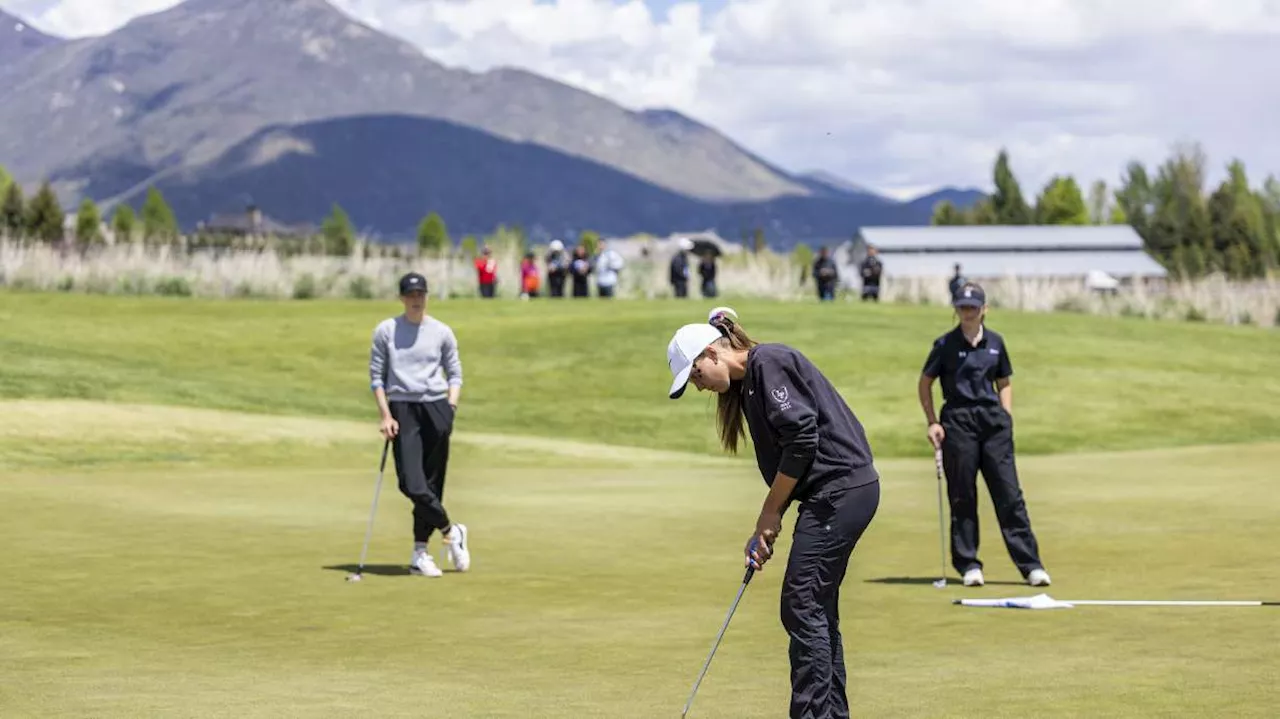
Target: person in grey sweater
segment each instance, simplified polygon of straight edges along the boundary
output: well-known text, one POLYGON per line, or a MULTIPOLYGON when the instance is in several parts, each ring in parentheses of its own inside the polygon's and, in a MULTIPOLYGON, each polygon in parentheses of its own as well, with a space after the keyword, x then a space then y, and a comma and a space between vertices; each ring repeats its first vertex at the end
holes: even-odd
POLYGON ((426 314, 427 280, 419 273, 408 273, 400 279, 399 290, 405 313, 379 322, 373 333, 369 369, 371 385, 381 416, 380 432, 391 442, 400 491, 413 503, 414 550, 410 565, 411 574, 432 577, 443 576, 427 546, 434 531, 440 530, 450 560, 456 570, 466 572, 470 566, 467 526, 451 521, 442 503, 451 434, 462 385, 462 367, 456 338, 450 326, 426 314))

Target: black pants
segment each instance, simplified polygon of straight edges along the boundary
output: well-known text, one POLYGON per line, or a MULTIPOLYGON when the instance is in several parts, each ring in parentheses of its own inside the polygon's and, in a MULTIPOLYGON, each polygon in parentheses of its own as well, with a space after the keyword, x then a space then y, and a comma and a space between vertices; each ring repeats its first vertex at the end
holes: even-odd
POLYGON ((981 472, 989 490, 1007 551, 1024 578, 1034 569, 1042 568, 1037 540, 1033 532, 1017 476, 1011 415, 1000 406, 975 406, 971 407, 944 407, 940 418, 945 434, 942 451, 951 509, 951 550, 953 566, 960 573, 983 566, 978 558, 979 534, 976 473, 981 472))
POLYGON ((674 296, 678 298, 686 298, 688 295, 688 280, 673 280, 672 283, 674 296))
MULTIPOLYGON (((821 491, 814 497, 800 504, 781 594, 781 621, 790 638, 789 649, 791 686, 790 719, 848 719, 850 713, 846 690, 846 674, 839 620, 839 594, 851 554, 878 509, 881 488, 878 480, 852 488, 843 487, 821 491)), ((869 467, 858 471, 852 479, 865 479, 873 469, 869 467)))
POLYGON ((563 273, 549 273, 548 276, 550 297, 563 297, 566 278, 563 273))
POLYGON ((442 502, 443 497, 454 411, 445 399, 432 402, 389 402, 389 408, 399 427, 398 435, 393 439, 393 452, 400 490, 413 504, 413 533, 416 542, 427 542, 434 530, 447 530, 451 524, 442 502))

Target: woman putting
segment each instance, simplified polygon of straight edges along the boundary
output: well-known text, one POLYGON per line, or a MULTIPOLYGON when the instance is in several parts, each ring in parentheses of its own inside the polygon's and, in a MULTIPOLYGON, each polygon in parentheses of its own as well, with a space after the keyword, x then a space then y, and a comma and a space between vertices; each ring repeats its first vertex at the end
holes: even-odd
POLYGON ((783 344, 760 344, 750 338, 736 322, 736 314, 730 308, 716 308, 706 324, 686 324, 676 332, 668 347, 669 367, 674 377, 669 394, 671 400, 681 397, 690 381, 699 389, 718 393, 718 430, 725 450, 736 453, 746 419, 761 474, 769 490, 745 550, 747 566, 760 570, 771 557, 784 512, 793 501, 799 506, 781 592, 781 621, 790 638, 791 693, 790 718, 850 717, 839 618, 839 593, 851 553, 877 511, 880 496, 879 479, 861 423, 822 373, 800 352, 783 344))
POLYGON ((952 299, 960 320, 955 328, 935 340, 925 362, 918 386, 919 399, 928 423, 927 436, 936 449, 941 450, 951 509, 951 554, 954 568, 962 574, 964 586, 982 586, 985 581, 978 556, 979 536, 976 475, 980 469, 990 492, 1007 551, 1025 580, 1032 586, 1049 586, 1051 577, 1044 570, 1018 481, 1014 455, 1011 376, 1012 368, 1003 336, 985 327, 985 291, 975 283, 963 283, 952 299), (940 422, 934 415, 932 384, 940 376, 944 406, 940 422))

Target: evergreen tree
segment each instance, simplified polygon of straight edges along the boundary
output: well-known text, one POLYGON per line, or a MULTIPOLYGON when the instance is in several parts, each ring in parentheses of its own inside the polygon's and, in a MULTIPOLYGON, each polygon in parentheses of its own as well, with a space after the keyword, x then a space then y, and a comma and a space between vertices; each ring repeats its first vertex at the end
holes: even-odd
POLYGON ((3 198, 7 192, 9 185, 13 180, 12 176, 9 173, 4 166, 0 165, 0 198, 3 198))
POLYGON ((437 254, 451 245, 446 226, 440 215, 433 211, 422 220, 419 226, 417 239, 419 252, 423 254, 437 254))
POLYGON ((112 221, 112 228, 116 243, 127 243, 132 241, 136 230, 137 222, 135 212, 129 204, 121 204, 114 210, 112 221))
POLYGON ((152 186, 148 191, 141 210, 141 215, 143 235, 148 242, 171 242, 177 239, 179 232, 178 224, 173 212, 159 190, 152 186))
POLYGON ((26 205, 21 187, 17 181, 11 181, 0 204, 0 231, 16 239, 25 235, 26 231, 26 205))
POLYGON ((983 224, 1022 225, 1030 224, 1032 220, 1032 212, 1023 197, 1019 183, 1010 167, 1008 153, 1002 149, 999 154, 993 172, 996 190, 991 200, 996 222, 983 224))
POLYGON ((99 210, 91 198, 86 197, 81 202, 76 219, 76 238, 78 243, 84 246, 102 243, 104 239, 100 227, 101 220, 99 210))
POLYGON ((354 228, 345 210, 338 203, 333 204, 330 215, 322 223, 321 233, 324 238, 325 249, 328 254, 336 256, 349 256, 355 248, 355 233, 354 228))
POLYGON ((1209 198, 1207 205, 1211 228, 1211 246, 1215 255, 1221 258, 1221 268, 1231 277, 1254 277, 1262 274, 1271 262, 1271 247, 1263 202, 1250 188, 1244 166, 1238 159, 1228 165, 1228 176, 1209 198))
POLYGON ((29 237, 51 244, 61 241, 64 237, 65 214, 48 181, 45 181, 27 207, 26 218, 26 230, 29 237))
POLYGON ((977 225, 994 225, 1001 224, 994 202, 993 198, 983 198, 975 203, 963 213, 960 224, 977 225))

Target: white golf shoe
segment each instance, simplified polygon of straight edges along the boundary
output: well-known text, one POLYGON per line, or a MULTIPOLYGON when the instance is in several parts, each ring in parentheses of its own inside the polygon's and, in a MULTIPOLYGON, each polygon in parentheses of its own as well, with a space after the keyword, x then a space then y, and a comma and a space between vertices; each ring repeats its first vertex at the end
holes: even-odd
POLYGON ((432 555, 425 551, 415 551, 410 564, 410 574, 431 577, 440 577, 443 573, 436 564, 432 555))
POLYGON ((454 523, 450 529, 449 533, 444 535, 445 546, 451 563, 458 572, 468 572, 470 565, 470 557, 468 543, 468 530, 465 525, 454 523))
POLYGON ((963 576, 963 582, 964 586, 983 586, 985 582, 982 570, 978 568, 974 568, 967 571, 963 576))
POLYGON ((1048 586, 1052 583, 1049 575, 1043 568, 1033 570, 1028 574, 1027 581, 1030 586, 1048 586))

